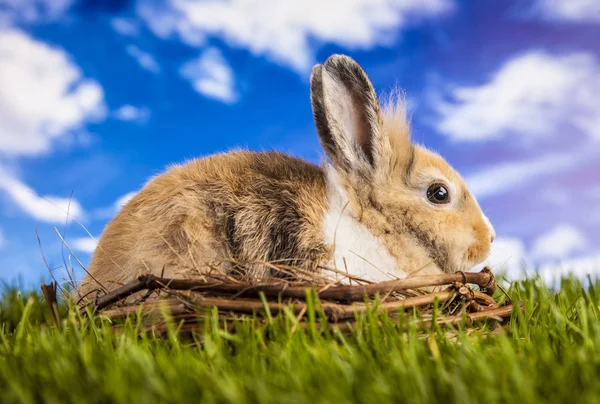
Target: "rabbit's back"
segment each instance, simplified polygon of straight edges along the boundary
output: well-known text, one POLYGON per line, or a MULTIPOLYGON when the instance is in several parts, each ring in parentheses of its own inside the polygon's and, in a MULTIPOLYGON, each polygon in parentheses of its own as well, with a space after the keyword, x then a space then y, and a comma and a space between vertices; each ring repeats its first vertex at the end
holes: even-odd
POLYGON ((197 276, 224 261, 236 260, 246 264, 247 276, 255 279, 266 275, 278 277, 282 274, 260 263, 278 262, 314 270, 319 263, 327 260, 330 253, 323 239, 322 222, 327 203, 325 174, 321 168, 299 159, 277 152, 260 153, 237 151, 212 156, 170 168, 167 172, 153 179, 130 201, 106 227, 89 267, 90 277, 85 278, 79 293, 99 288, 96 280, 108 289, 113 289, 120 283, 131 281, 141 272, 149 272, 159 275, 184 277, 197 276))

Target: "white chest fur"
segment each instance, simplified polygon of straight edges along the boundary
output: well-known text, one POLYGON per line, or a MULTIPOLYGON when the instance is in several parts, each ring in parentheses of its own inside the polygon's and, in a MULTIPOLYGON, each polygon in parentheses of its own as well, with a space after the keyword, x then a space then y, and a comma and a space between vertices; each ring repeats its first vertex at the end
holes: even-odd
MULTIPOLYGON (((376 282, 386 281, 400 278, 404 278, 408 275, 399 269, 396 260, 389 252, 381 239, 369 231, 367 227, 355 219, 354 213, 349 205, 346 193, 339 182, 337 174, 334 170, 329 169, 327 174, 328 184, 328 196, 329 208, 324 217, 323 230, 325 239, 331 246, 334 254, 329 266, 347 274, 376 282)), ((343 276, 337 276, 336 279, 342 280, 343 276)))

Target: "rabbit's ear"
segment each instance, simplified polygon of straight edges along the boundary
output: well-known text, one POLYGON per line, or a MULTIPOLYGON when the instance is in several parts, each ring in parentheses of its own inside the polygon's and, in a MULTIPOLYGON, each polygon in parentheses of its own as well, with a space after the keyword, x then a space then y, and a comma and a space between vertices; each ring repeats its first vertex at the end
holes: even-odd
POLYGON ((372 84, 363 69, 350 57, 339 55, 333 55, 322 65, 317 65, 313 68, 310 81, 311 87, 311 99, 315 123, 322 146, 337 167, 347 171, 371 171, 378 166, 383 152, 381 139, 382 131, 382 120, 380 106, 372 84))

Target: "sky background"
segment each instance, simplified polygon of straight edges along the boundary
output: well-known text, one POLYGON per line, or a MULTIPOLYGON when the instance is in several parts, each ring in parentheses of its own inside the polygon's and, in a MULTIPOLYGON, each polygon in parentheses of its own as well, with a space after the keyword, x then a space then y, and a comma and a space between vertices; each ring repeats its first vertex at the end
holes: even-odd
POLYGON ((308 80, 311 68, 333 53, 347 53, 362 65, 381 94, 399 85, 406 93, 415 141, 441 153, 464 177, 499 234, 488 262, 496 269, 505 268, 514 279, 538 270, 547 278, 572 270, 580 275, 600 273, 600 31, 600 0, 550 0, 528 1, 490 0, 264 0, 150 1, 0 0, 0 280, 35 286, 49 274, 42 256, 60 279, 65 275, 61 267, 78 264, 61 243, 57 230, 85 266, 96 243, 83 228, 96 238, 126 200, 149 179, 173 163, 239 147, 261 150, 278 149, 318 163, 323 157, 312 120, 308 80), (66 224, 67 211, 78 220, 66 224))

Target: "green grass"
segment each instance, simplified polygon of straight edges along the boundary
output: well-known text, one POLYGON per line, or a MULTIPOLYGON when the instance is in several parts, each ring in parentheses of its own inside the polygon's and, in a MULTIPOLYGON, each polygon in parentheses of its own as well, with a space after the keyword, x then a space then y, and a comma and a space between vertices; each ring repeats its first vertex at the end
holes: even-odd
POLYGON ((273 319, 271 324, 262 327, 250 320, 239 323, 236 334, 222 331, 214 318, 199 337, 201 348, 177 338, 175 328, 165 341, 145 334, 138 338, 139 325, 135 320, 128 321, 125 332, 119 335, 111 333, 109 324, 98 319, 76 326, 73 318, 66 317, 60 329, 48 324, 48 311, 35 295, 23 296, 14 291, 6 291, 0 305, 0 402, 104 403, 233 402, 337 403, 352 402, 458 402, 462 403, 499 402, 597 402, 600 398, 600 299, 597 282, 585 288, 574 279, 564 279, 559 293, 550 292, 538 279, 512 285, 510 292, 513 298, 525 302, 524 313, 515 313, 509 332, 490 338, 483 338, 485 331, 468 335, 462 330, 450 337, 440 330, 434 330, 424 339, 412 328, 405 334, 400 324, 372 314, 362 317, 354 333, 343 336, 335 332, 320 334, 314 326, 305 330, 295 327, 293 317, 284 315, 273 319))

